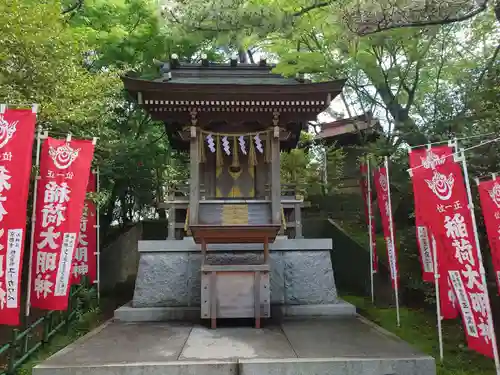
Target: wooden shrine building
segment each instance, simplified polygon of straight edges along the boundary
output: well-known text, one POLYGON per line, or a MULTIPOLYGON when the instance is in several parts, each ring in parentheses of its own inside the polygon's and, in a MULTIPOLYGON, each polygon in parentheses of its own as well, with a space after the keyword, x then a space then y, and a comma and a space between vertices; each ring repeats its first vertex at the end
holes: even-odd
MULTIPOLYGON (((299 254, 307 247, 327 254, 330 267, 329 252, 332 240, 312 243, 302 239, 301 207, 304 201, 300 194, 289 194, 290 187, 282 187, 280 180, 280 152, 296 147, 301 131, 308 129, 308 123, 316 118, 342 90, 345 80, 317 83, 312 83, 303 79, 285 78, 271 72, 272 68, 263 61, 258 64, 239 64, 234 59, 228 64, 212 64, 205 60, 198 64, 182 64, 175 55, 168 63, 163 63, 160 77, 152 80, 142 79, 129 74, 123 77, 124 86, 133 99, 156 120, 163 121, 172 147, 190 152, 189 182, 183 186, 170 187, 168 197, 162 206, 168 209, 169 223, 168 237, 164 243, 144 244, 144 253, 158 252, 171 253, 175 247, 180 252, 201 252, 203 258, 197 272, 201 272, 201 292, 190 289, 189 293, 201 293, 200 316, 212 319, 212 327, 217 317, 255 317, 259 326, 261 317, 269 317, 273 297, 270 292, 269 276, 273 274, 272 245, 287 252, 292 247, 299 254), (226 256, 223 261, 211 258, 210 252, 215 252, 214 258, 226 250, 251 249, 261 249, 258 261, 226 256), (225 277, 233 277, 232 281, 220 282, 225 277)), ((167 308, 179 305, 170 301, 178 297, 170 294, 161 301, 153 302, 158 296, 145 296, 146 283, 151 288, 151 268, 155 267, 141 251, 141 260, 133 303, 133 307, 163 306, 167 308)), ((335 289, 332 275, 323 288, 335 289)), ((325 299, 332 304, 334 296, 325 299)), ((159 278, 154 288, 159 289, 159 278)))
POLYGON ((344 171, 342 181, 342 190, 359 190, 359 181, 360 177, 359 160, 366 152, 365 148, 368 144, 376 142, 380 137, 383 132, 379 119, 375 118, 371 112, 367 112, 363 114, 347 118, 340 119, 330 122, 321 125, 321 130, 316 136, 316 140, 325 145, 334 145, 342 148, 346 155, 344 162, 344 171))

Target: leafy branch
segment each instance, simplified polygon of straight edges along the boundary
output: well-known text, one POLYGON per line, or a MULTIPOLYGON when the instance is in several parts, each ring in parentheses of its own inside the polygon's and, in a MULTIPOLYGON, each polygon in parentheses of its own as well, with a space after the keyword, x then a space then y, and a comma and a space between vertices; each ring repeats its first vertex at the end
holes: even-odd
POLYGON ((65 9, 62 10, 62 14, 64 15, 70 13, 74 11, 80 10, 83 6, 84 2, 84 0, 76 0, 75 3, 74 3, 65 9))

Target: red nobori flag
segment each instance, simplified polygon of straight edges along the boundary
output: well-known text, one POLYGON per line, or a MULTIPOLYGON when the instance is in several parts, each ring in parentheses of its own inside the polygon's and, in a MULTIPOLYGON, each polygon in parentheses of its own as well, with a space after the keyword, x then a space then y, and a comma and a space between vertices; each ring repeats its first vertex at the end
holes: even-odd
MULTIPOLYGON (((415 211, 415 220, 417 241, 417 245, 419 249, 422 268, 422 279, 426 282, 434 282, 434 268, 432 255, 431 240, 432 235, 424 220, 425 214, 422 210, 421 193, 418 189, 413 178, 413 184, 415 211)), ((410 169, 421 165, 420 152, 409 152, 409 163, 410 169)))
POLYGON ((32 264, 31 285, 31 306, 42 309, 55 310, 63 310, 67 309, 71 268, 74 251, 80 229, 80 221, 83 208, 94 149, 93 141, 81 140, 73 140, 69 142, 48 137, 42 144, 40 163, 40 177, 37 190, 36 218, 32 264))
POLYGON ((21 294, 21 279, 26 223, 26 215, 32 159, 32 150, 34 138, 36 115, 31 109, 7 109, 5 113, 0 115, 0 324, 19 325, 21 294))
POLYGON ((492 261, 497 283, 497 286, 500 294, 500 178, 495 176, 495 179, 480 182, 478 186, 480 201, 486 227, 491 253, 492 261))
POLYGON ((482 266, 479 261, 471 213, 468 207, 468 198, 460 165, 454 161, 452 157, 444 157, 450 154, 450 149, 446 147, 437 147, 430 150, 423 150, 422 167, 413 169, 413 176, 422 194, 422 212, 428 213, 427 218, 429 224, 436 239, 441 241, 443 248, 441 252, 444 256, 439 255, 438 260, 447 262, 446 268, 462 315, 469 348, 493 358, 493 350, 491 340, 492 330, 489 325, 490 319, 488 315, 489 307, 489 300, 487 287, 483 282, 481 275, 482 266))
MULTIPOLYGON (((72 277, 72 284, 77 284, 81 282, 82 276, 87 276, 91 284, 95 282, 97 273, 96 248, 97 241, 96 234, 96 207, 94 202, 90 199, 86 199, 84 205, 81 218, 80 227, 80 232, 78 237, 78 241, 74 257, 73 256, 72 277)), ((87 192, 94 193, 96 192, 96 175, 92 172, 89 177, 87 192)))
POLYGON ((367 225, 371 231, 372 253, 372 268, 374 272, 378 272, 378 259, 376 251, 376 240, 375 221, 373 211, 373 205, 371 208, 371 229, 370 226, 369 212, 368 205, 370 201, 371 203, 372 197, 371 191, 368 187, 368 169, 366 163, 361 163, 360 168, 361 173, 361 177, 360 184, 363 197, 365 214, 367 225))
MULTIPOLYGON (((415 206, 415 212, 417 231, 417 238, 420 251, 420 256, 422 265, 424 281, 434 282, 434 261, 432 255, 432 247, 435 247, 434 251, 437 257, 439 280, 439 299, 441 307, 441 314, 444 319, 454 319, 458 317, 458 309, 454 291, 448 276, 449 252, 445 250, 441 237, 435 237, 432 232, 432 219, 428 215, 434 215, 433 211, 423 209, 428 194, 430 194, 424 180, 412 178, 414 192, 415 206)), ((436 157, 432 152, 428 154, 425 149, 418 149, 410 152, 409 157, 409 163, 411 168, 432 168, 436 161, 436 157)), ((436 148, 442 158, 452 154, 452 149, 447 146, 440 146, 436 148)))
POLYGON ((378 202, 381 216, 384 235, 387 249, 389 266, 391 275, 392 285, 395 290, 398 282, 398 275, 397 252, 395 244, 393 244, 390 227, 392 226, 393 232, 395 232, 392 214, 390 209, 389 182, 386 167, 380 167, 375 171, 374 176, 378 202))

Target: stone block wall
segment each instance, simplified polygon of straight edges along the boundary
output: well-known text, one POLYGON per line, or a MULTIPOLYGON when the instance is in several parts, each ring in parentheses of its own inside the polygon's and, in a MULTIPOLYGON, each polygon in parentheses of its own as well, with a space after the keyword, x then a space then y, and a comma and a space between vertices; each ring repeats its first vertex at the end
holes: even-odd
MULTIPOLYGON (((133 301, 133 307, 193 307, 200 305, 201 289, 201 277, 200 270, 202 257, 200 253, 190 252, 153 252, 141 254, 138 277, 136 283, 133 301)), ((271 303, 275 305, 309 305, 338 303, 338 300, 329 251, 276 251, 271 253, 271 303)), ((226 253, 210 254, 209 259, 210 264, 226 264, 230 263, 239 264, 262 262, 261 254, 248 252, 226 253)))
POLYGON ((138 242, 142 237, 142 223, 138 223, 126 232, 122 234, 113 242, 101 250, 100 265, 100 275, 101 291, 104 293, 114 291, 119 285, 129 284, 133 290, 133 284, 136 278, 139 260, 138 242))

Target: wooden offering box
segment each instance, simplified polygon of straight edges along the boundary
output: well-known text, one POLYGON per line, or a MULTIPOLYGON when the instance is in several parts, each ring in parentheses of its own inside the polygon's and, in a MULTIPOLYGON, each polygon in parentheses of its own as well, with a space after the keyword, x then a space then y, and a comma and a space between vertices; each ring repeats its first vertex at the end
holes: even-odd
POLYGON ((201 248, 203 257, 201 269, 201 319, 211 319, 211 327, 216 328, 216 318, 254 318, 256 328, 260 328, 260 318, 270 318, 270 276, 269 249, 268 244, 274 242, 281 225, 234 225, 230 226, 210 225, 190 225, 195 242, 201 244, 201 248), (226 243, 263 243, 263 263, 249 262, 245 264, 210 264, 207 258, 207 244, 224 244, 226 243))

